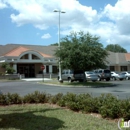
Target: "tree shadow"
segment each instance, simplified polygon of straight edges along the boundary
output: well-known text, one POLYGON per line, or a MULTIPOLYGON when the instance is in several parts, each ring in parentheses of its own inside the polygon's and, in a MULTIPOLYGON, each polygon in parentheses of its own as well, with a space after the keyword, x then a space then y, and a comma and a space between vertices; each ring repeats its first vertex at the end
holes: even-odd
POLYGON ((58 119, 53 117, 49 117, 49 116, 47 117, 45 113, 46 111, 57 110, 55 109, 42 109, 44 110, 36 111, 27 111, 29 112, 22 111, 24 112, 20 111, 18 112, 17 110, 15 113, 7 112, 10 114, 0 114, 0 129, 9 129, 14 128, 12 129, 28 130, 56 130, 60 128, 64 128, 64 122, 58 119))

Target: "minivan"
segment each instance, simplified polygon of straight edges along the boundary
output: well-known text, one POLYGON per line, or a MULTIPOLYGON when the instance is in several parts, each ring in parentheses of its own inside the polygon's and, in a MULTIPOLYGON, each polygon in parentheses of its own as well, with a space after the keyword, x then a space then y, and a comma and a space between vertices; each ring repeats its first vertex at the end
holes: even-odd
MULTIPOLYGON (((80 70, 75 71, 73 70, 67 69, 69 70, 63 70, 61 74, 61 79, 64 81, 72 82, 75 81, 83 82, 85 79, 85 75, 84 71, 80 70)), ((59 77, 58 75, 58 79, 59 81, 59 77)))
POLYGON ((99 80, 100 82, 102 79, 106 79, 104 80, 109 81, 111 78, 111 71, 108 69, 100 69, 98 70, 94 70, 94 72, 98 74, 99 80))

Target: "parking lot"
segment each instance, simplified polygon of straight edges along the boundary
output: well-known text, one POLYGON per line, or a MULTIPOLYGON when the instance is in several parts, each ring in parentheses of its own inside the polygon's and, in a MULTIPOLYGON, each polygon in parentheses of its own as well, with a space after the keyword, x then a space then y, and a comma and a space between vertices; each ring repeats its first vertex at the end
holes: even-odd
MULTIPOLYGON (((13 81, 3 82, 1 80, 0 85, 0 90, 4 93, 9 93, 7 92, 13 93, 17 93, 21 95, 22 96, 27 95, 25 94, 31 93, 35 91, 45 92, 50 94, 54 95, 58 93, 62 93, 66 94, 68 92, 77 93, 75 94, 87 93, 92 94, 93 97, 98 96, 102 94, 103 93, 108 94, 106 93, 110 93, 116 96, 120 99, 125 99, 130 97, 130 80, 125 80, 121 81, 108 81, 116 85, 112 86, 104 87, 95 88, 97 87, 87 88, 89 87, 77 87, 71 86, 73 87, 61 86, 63 87, 55 85, 40 84, 39 82, 35 81, 34 82, 30 81, 17 81, 11 82, 13 81)), ((104 82, 106 82, 105 80, 104 82)))

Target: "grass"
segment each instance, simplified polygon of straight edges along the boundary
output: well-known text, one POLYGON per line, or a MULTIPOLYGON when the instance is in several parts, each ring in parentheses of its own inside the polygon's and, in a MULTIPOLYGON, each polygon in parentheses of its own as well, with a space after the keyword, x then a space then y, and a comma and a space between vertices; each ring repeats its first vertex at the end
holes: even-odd
POLYGON ((103 119, 100 117, 96 117, 89 114, 84 114, 71 111, 70 110, 52 106, 51 105, 43 104, 33 104, 31 105, 27 104, 25 105, 19 105, 5 106, 1 106, 0 109, 0 130, 118 130, 117 123, 118 122, 103 119))
MULTIPOLYGON (((112 83, 106 82, 100 82, 102 81, 94 82, 74 82, 70 83, 66 81, 62 83, 59 83, 58 80, 53 80, 49 81, 44 81, 44 84, 45 83, 55 85, 61 85, 62 86, 63 85, 75 87, 79 86, 92 87, 105 87, 113 85, 112 83)), ((39 82, 42 83, 43 83, 43 82, 39 82)))

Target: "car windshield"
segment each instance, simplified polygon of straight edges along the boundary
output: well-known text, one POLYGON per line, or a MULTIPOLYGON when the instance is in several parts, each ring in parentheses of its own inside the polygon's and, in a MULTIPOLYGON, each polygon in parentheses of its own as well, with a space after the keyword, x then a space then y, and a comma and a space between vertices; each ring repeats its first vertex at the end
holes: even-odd
POLYGON ((104 73, 110 73, 110 70, 104 70, 104 73))

